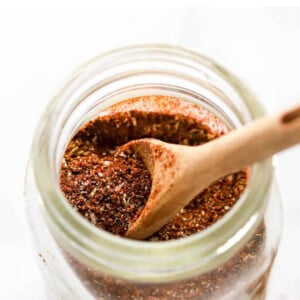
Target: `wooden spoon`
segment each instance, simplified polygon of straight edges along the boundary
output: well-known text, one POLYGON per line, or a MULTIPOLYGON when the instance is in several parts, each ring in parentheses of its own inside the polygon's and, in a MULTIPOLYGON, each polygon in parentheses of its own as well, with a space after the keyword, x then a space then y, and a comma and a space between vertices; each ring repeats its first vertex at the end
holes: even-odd
POLYGON ((152 235, 170 220, 202 190, 221 177, 240 170, 256 162, 263 160, 276 153, 300 142, 300 106, 275 115, 264 117, 229 133, 215 140, 200 146, 187 146, 170 144, 154 139, 144 139, 132 141, 127 144, 135 149, 141 156, 152 177, 152 186, 148 200, 140 216, 128 229, 126 236, 133 239, 144 239, 152 235))

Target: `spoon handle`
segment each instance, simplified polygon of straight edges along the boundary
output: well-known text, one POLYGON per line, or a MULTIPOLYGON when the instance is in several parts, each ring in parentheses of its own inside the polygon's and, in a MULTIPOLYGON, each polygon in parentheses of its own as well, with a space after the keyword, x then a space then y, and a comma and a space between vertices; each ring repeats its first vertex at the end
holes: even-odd
MULTIPOLYGON (((219 172, 219 177, 239 170, 256 162, 261 161, 272 155, 296 144, 300 142, 300 106, 296 107, 281 113, 261 118, 237 130, 235 130, 211 142, 210 155, 214 165, 219 172)), ((194 154, 194 158, 198 155, 194 154)), ((201 148, 195 147, 201 150, 201 148)))

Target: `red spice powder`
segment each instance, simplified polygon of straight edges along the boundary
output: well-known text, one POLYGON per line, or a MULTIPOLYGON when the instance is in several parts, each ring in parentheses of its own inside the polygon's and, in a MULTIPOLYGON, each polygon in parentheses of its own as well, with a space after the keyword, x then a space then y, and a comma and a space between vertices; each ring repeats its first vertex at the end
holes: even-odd
MULTIPOLYGON (((224 123, 212 113, 192 103, 171 97, 161 96, 148 96, 127 100, 102 111, 98 117, 84 125, 68 144, 61 167, 60 186, 70 204, 84 217, 96 226, 112 233, 123 236, 129 227, 141 213, 151 189, 151 176, 139 155, 123 145, 132 140, 147 137, 159 139, 171 143, 189 145, 200 145, 227 133, 228 129, 224 123)), ((92 293, 99 299, 212 299, 235 284, 242 274, 248 272, 257 262, 258 254, 262 252, 265 238, 264 226, 261 227, 245 247, 224 265, 213 271, 182 283, 166 284, 159 287, 144 286, 113 279, 93 271, 83 265, 71 256, 67 255, 68 260, 92 293)), ((203 230, 223 217, 239 199, 247 184, 247 172, 243 170, 218 180, 200 193, 167 224, 149 238, 148 241, 162 241, 182 238, 203 230)))
MULTIPOLYGON (((189 145, 198 145, 209 141, 227 132, 226 126, 215 116, 207 111, 193 104, 178 99, 162 97, 152 97, 150 98, 137 98, 126 101, 109 109, 83 127, 79 131, 69 144, 65 153, 61 170, 60 185, 68 200, 76 210, 96 226, 103 229, 119 235, 124 235, 130 225, 138 216, 143 208, 151 190, 151 176, 138 155, 122 145, 133 139, 148 137, 160 139, 168 142, 189 145)), ((181 210, 175 218, 150 238, 150 240, 166 240, 184 237, 200 231, 220 219, 232 206, 240 196, 246 185, 246 175, 245 170, 220 179, 198 195, 189 205, 181 210)))

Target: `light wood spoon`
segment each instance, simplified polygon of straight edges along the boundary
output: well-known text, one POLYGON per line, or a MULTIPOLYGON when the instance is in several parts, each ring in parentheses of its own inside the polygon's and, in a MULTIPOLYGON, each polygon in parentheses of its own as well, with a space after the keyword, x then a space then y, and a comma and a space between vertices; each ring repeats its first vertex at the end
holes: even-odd
POLYGON ((138 218, 128 229, 126 236, 133 239, 144 239, 152 235, 170 220, 200 192, 213 182, 221 177, 240 170, 256 162, 261 161, 278 152, 300 142, 300 105, 287 111, 274 115, 264 117, 256 120, 215 140, 199 146, 187 146, 171 144, 153 139, 142 139, 129 142, 128 146, 132 147, 139 153, 150 173, 152 178, 152 186, 149 197, 143 210, 138 218))

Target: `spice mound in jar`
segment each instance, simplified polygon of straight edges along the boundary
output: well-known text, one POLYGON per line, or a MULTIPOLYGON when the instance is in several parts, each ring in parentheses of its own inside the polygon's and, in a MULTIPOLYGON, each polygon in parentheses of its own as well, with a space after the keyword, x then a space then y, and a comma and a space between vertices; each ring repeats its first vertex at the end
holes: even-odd
MULTIPOLYGON (((158 139, 171 143, 187 145, 200 145, 227 133, 228 129, 222 121, 207 110, 187 101, 172 97, 162 96, 147 96, 126 100, 103 111, 93 120, 85 124, 76 134, 69 143, 65 152, 61 167, 60 186, 70 204, 84 217, 97 227, 118 235, 123 236, 131 224, 137 219, 143 208, 151 190, 151 179, 150 174, 139 155, 123 145, 131 140, 149 137, 158 139)), ((226 214, 241 196, 247 184, 247 173, 245 169, 227 176, 216 181, 200 193, 167 224, 149 238, 150 241, 160 241, 178 239, 201 231, 217 221, 226 214)))

